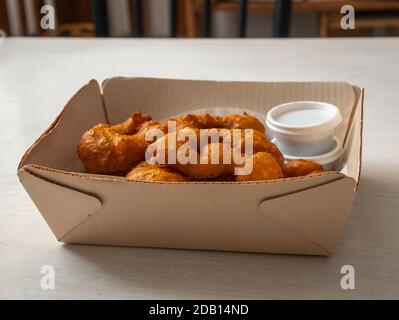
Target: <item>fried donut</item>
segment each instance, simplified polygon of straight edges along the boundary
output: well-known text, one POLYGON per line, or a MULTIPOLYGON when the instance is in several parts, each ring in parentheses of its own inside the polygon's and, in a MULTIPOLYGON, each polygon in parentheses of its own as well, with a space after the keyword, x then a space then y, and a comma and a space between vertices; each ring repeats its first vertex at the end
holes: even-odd
POLYGON ((176 121, 176 128, 181 129, 187 127, 201 129, 223 128, 230 129, 250 129, 257 130, 260 132, 264 132, 265 128, 261 122, 255 117, 244 113, 243 115, 233 114, 225 116, 213 116, 207 113, 198 115, 190 114, 179 117, 169 119, 162 124, 164 132, 168 132, 167 127, 167 121, 176 121))
POLYGON ((130 117, 123 122, 122 123, 111 126, 110 126, 112 130, 120 134, 124 134, 129 135, 136 133, 143 124, 153 121, 152 120, 151 116, 147 115, 144 115, 139 112, 134 112, 130 117))
MULTIPOLYGON (((267 139, 264 133, 253 129, 252 132, 253 133, 252 137, 248 135, 242 129, 241 134, 241 141, 234 141, 234 136, 233 129, 217 128, 210 128, 210 135, 212 135, 212 129, 214 129, 215 133, 219 135, 219 143, 226 143, 230 140, 232 148, 238 149, 239 146, 242 154, 244 153, 246 144, 252 142, 252 150, 253 154, 260 152, 267 152, 273 155, 282 167, 284 164, 284 157, 280 151, 271 141, 267 139)), ((200 142, 199 135, 199 129, 190 125, 191 126, 185 125, 180 127, 181 129, 178 128, 177 131, 186 130, 190 129, 195 131, 197 135, 197 140, 198 146, 200 142)), ((218 141, 212 141, 210 137, 207 143, 215 143, 218 141)))
MULTIPOLYGON (((197 180, 204 180, 215 179, 222 176, 233 175, 235 167, 240 166, 233 163, 235 158, 233 154, 239 150, 235 144, 232 134, 232 129, 225 129, 222 133, 220 129, 215 129, 222 141, 214 142, 208 141, 208 144, 203 147, 202 151, 198 152, 200 140, 199 135, 199 129, 193 129, 190 127, 185 127, 184 129, 180 129, 175 132, 170 133, 157 140, 152 147, 162 154, 157 159, 161 164, 177 170, 190 177, 197 180), (195 143, 190 145, 185 141, 177 141, 179 135, 185 135, 184 132, 190 132, 194 136, 191 141, 195 143), (219 146, 219 163, 211 163, 211 151, 216 149, 219 146), (226 163, 226 161, 222 161, 223 156, 229 157, 231 163, 226 163), (225 139, 225 134, 230 135, 229 140, 225 139), (169 145, 170 139, 177 143, 169 145), (183 162, 180 159, 188 159, 192 160, 183 162), (182 144, 186 144, 185 148, 181 148, 182 144), (205 155, 206 148, 210 151, 205 155), (231 141, 230 145, 225 141, 231 141)), ((259 131, 253 129, 253 153, 266 152, 274 157, 279 165, 281 170, 284 162, 284 158, 276 146, 272 143, 259 131)), ((236 143, 241 143, 241 153, 245 152, 245 144, 250 141, 251 137, 242 132, 241 140, 236 143)))
POLYGON ((193 157, 197 157, 198 153, 197 150, 199 143, 199 133, 198 129, 186 128, 177 131, 169 133, 158 139, 150 145, 147 151, 148 153, 146 157, 148 161, 155 162, 160 165, 169 166, 175 164, 179 158, 179 156, 189 156, 189 152, 194 153, 193 157), (188 137, 182 142, 180 138, 184 136, 188 137), (186 151, 187 155, 181 153, 186 151), (186 148, 181 146, 185 145, 186 148))
POLYGON ((232 129, 251 129, 256 130, 260 132, 265 132, 265 128, 263 124, 255 117, 247 114, 248 113, 244 113, 243 115, 234 114, 221 117, 222 125, 222 127, 232 129))
POLYGON ((200 129, 205 129, 218 128, 222 127, 222 120, 220 116, 212 116, 207 113, 200 115, 196 115, 190 114, 182 116, 176 119, 177 123, 181 125, 181 126, 185 125, 189 127, 192 127, 200 129))
MULTIPOLYGON (((280 151, 271 141, 266 138, 265 134, 257 130, 253 130, 252 142, 253 146, 253 154, 260 152, 267 152, 274 156, 280 165, 280 166, 284 166, 284 157, 280 151)), ((251 142, 251 138, 246 135, 242 131, 241 144, 241 152, 244 153, 245 151, 245 144, 251 142)), ((234 144, 233 147, 237 147, 234 144)))
POLYGON ((223 176, 229 175, 233 173, 234 169, 232 154, 233 151, 229 145, 221 143, 211 143, 204 146, 199 155, 197 155, 197 159, 195 163, 182 164, 178 162, 174 165, 170 165, 186 175, 194 179, 201 180, 214 179, 223 176))
POLYGON ((185 128, 196 129, 203 129, 219 127, 220 123, 216 118, 208 114, 198 115, 188 114, 180 117, 170 118, 166 120, 162 123, 161 130, 165 133, 171 133, 175 131, 181 130, 185 128), (169 131, 174 127, 169 127, 169 122, 174 122, 175 126, 175 130, 169 131), (216 125, 215 127, 212 125, 216 125))
POLYGON ((266 180, 277 179, 283 177, 282 169, 284 161, 283 156, 276 146, 267 139, 264 132, 264 127, 256 118, 245 113, 243 115, 213 116, 208 114, 196 115, 185 115, 172 120, 176 120, 176 129, 171 133, 166 121, 161 125, 149 116, 136 112, 124 122, 116 125, 100 124, 85 133, 78 146, 78 155, 87 168, 88 172, 115 174, 128 171, 127 178, 142 181, 186 181, 199 180, 220 181, 224 179, 240 181, 266 180), (162 130, 166 134, 152 143, 146 141, 146 134, 153 128, 162 130), (245 167, 249 159, 253 161, 253 173, 234 177, 235 169, 245 167), (211 129, 208 136, 208 141, 201 141, 200 129, 211 129), (253 156, 245 156, 245 146, 251 142, 253 147, 253 156), (241 140, 236 142, 233 135, 236 129, 241 131, 241 140), (244 129, 252 129, 253 137, 246 135, 244 129), (155 161, 155 165, 142 161, 145 159, 155 161), (241 164, 235 162, 239 160, 248 160, 241 164), (156 149, 152 159, 147 158, 156 149))
POLYGON ((233 172, 234 168, 233 164, 225 164, 222 156, 229 157, 231 163, 232 155, 232 150, 229 145, 221 143, 213 143, 207 144, 198 152, 199 133, 197 129, 193 131, 189 128, 185 128, 176 132, 170 133, 157 140, 150 146, 150 150, 154 152, 151 160, 162 166, 166 166, 175 169, 192 178, 198 180, 213 179, 223 175, 227 175, 233 172), (180 141, 177 140, 178 135, 187 133, 192 136, 192 140, 180 141), (170 138, 177 143, 169 145, 170 138), (218 154, 214 153, 218 150, 218 154))
POLYGON ((257 181, 266 180, 279 179, 284 177, 283 173, 282 168, 279 163, 274 156, 269 153, 265 152, 258 152, 252 156, 253 165, 252 172, 248 175, 236 175, 236 181, 257 181))
MULTIPOLYGON (((231 146, 235 149, 239 149, 242 154, 246 152, 245 148, 247 143, 252 143, 252 153, 255 154, 259 152, 267 152, 274 156, 281 166, 285 165, 284 164, 284 156, 277 147, 268 139, 266 137, 264 133, 257 130, 252 129, 252 136, 245 133, 245 131, 241 128, 241 140, 235 141, 234 133, 233 129, 214 129, 218 131, 219 136, 220 134, 220 138, 219 142, 228 143, 226 142, 231 141, 231 146)), ((213 142, 209 139, 208 143, 213 142)))
POLYGON ((151 164, 145 161, 143 161, 135 167, 128 173, 126 177, 130 180, 141 181, 149 181, 172 182, 184 182, 193 181, 188 177, 183 175, 179 172, 171 168, 163 167, 156 165, 151 164))
POLYGON ((158 124, 151 120, 150 116, 135 112, 132 116, 122 123, 117 125, 99 124, 83 134, 77 149, 79 158, 84 164, 88 171, 95 173, 111 173, 130 170, 135 165, 144 160, 144 156, 148 143, 145 139, 145 134, 149 128, 156 126, 158 124))
POLYGON ((324 171, 323 167, 319 164, 315 162, 307 160, 301 159, 297 159, 299 160, 289 160, 283 168, 284 173, 285 177, 294 177, 310 175, 312 174, 324 172, 324 171))
MULTIPOLYGON (((261 122, 255 117, 244 113, 243 115, 233 114, 225 116, 213 116, 207 113, 200 115, 189 114, 173 119, 169 119, 176 121, 176 129, 177 131, 184 128, 199 129, 225 129, 230 129, 230 137, 233 144, 232 134, 233 136, 232 129, 253 129, 253 153, 262 152, 267 152, 273 155, 283 167, 284 163, 284 158, 279 149, 265 137, 265 128, 261 122)), ((242 137, 241 152, 245 152, 245 143, 249 141, 243 130, 242 133, 242 137)), ((167 121, 162 126, 164 132, 168 132, 167 121)), ((237 145, 232 144, 232 148, 237 148, 237 145)))

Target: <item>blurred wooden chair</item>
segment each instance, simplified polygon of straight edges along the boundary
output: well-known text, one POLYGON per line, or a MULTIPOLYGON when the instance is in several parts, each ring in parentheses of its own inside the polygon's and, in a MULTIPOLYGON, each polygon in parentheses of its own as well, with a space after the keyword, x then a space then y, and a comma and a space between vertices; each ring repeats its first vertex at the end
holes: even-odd
MULTIPOLYGON (((186 36, 187 32, 184 28, 183 19, 183 11, 186 10, 187 0, 169 0, 169 18, 170 22, 169 27, 169 37, 176 37, 180 35, 186 36)), ((132 23, 132 30, 133 28, 132 37, 142 37, 147 36, 144 29, 145 23, 144 19, 145 13, 145 1, 139 0, 129 0, 130 14, 130 19, 132 23)), ((95 36, 108 36, 109 34, 108 28, 107 7, 106 0, 91 0, 92 4, 93 19, 95 26, 95 36)))
MULTIPOLYGON (((245 36, 245 28, 247 12, 263 12, 274 13, 273 30, 273 36, 288 36, 290 25, 290 12, 313 12, 318 13, 320 18, 319 31, 321 36, 326 36, 333 35, 334 31, 337 31, 337 18, 341 19, 340 10, 343 5, 352 5, 356 11, 356 26, 359 28, 384 26, 389 27, 395 27, 398 23, 395 15, 387 15, 385 11, 399 10, 399 0, 294 0, 290 1, 270 0, 259 1, 255 0, 244 1, 238 0, 188 0, 190 3, 191 12, 187 11, 184 19, 186 25, 193 26, 190 30, 190 36, 200 36, 198 21, 202 19, 202 35, 206 36, 210 36, 212 11, 233 12, 239 12, 239 26, 237 36, 245 36)), ((345 34, 352 34, 345 29, 345 34)))
POLYGON ((102 32, 102 30, 98 31, 95 24, 95 15, 94 8, 96 4, 94 1, 88 0, 55 0, 55 5, 57 17, 57 21, 56 30, 52 33, 57 36, 74 37, 91 37, 95 36, 96 32, 102 32))
MULTIPOLYGON (((167 0, 168 4, 169 27, 168 34, 169 37, 193 37, 196 27, 194 24, 196 11, 194 8, 194 3, 190 0, 167 0)), ((138 37, 142 37, 146 36, 146 32, 145 28, 146 22, 144 18, 146 16, 145 12, 146 8, 146 2, 141 0, 130 0, 132 28, 133 30, 133 36, 138 37)))
POLYGON ((90 0, 55 0, 51 1, 39 0, 0 0, 0 28, 4 30, 8 34, 23 36, 76 36, 80 37, 85 36, 93 36, 95 33, 95 26, 92 20, 91 5, 90 0), (54 30, 42 30, 40 26, 42 15, 40 12, 41 7, 49 3, 55 7, 56 19, 56 26, 54 30))
POLYGON ((7 11, 6 2, 3 0, 1 0, 0 3, 0 32, 5 35, 8 34, 9 34, 10 29, 9 28, 8 14, 7 11))
POLYGON ((247 28, 247 15, 248 11, 257 11, 260 9, 263 11, 274 13, 273 26, 273 36, 278 37, 286 37, 289 33, 291 14, 292 0, 279 0, 264 2, 260 2, 244 0, 227 1, 219 0, 187 0, 184 22, 189 28, 189 36, 194 37, 199 36, 198 25, 202 24, 202 33, 200 36, 209 37, 211 36, 212 23, 212 11, 238 11, 239 15, 237 31, 237 37, 245 37, 247 28), (197 22, 201 19, 201 23, 197 22))
POLYGON ((23 1, 0 0, 0 29, 8 35, 12 34, 18 36, 37 35, 37 27, 40 22, 39 15, 40 7, 38 7, 39 3, 39 0, 23 1))
POLYGON ((58 36, 69 37, 93 37, 95 34, 95 27, 94 23, 86 22, 87 23, 82 22, 84 23, 69 23, 60 25, 57 30, 57 34, 58 36))
MULTIPOLYGON (((216 11, 238 11, 237 37, 245 37, 247 33, 247 18, 248 12, 265 12, 274 13, 273 26, 273 37, 284 37, 289 35, 291 12, 314 12, 319 14, 320 20, 319 31, 321 37, 340 35, 356 35, 360 34, 345 30, 340 30, 340 8, 346 4, 354 6, 356 13, 356 28, 364 30, 377 27, 386 27, 399 29, 398 22, 399 0, 334 0, 224 0, 167 0, 169 8, 169 18, 170 22, 168 33, 169 37, 210 37, 212 33, 212 13, 216 11)), ((9 33, 13 27, 18 26, 17 35, 52 35, 86 37, 90 36, 105 37, 109 36, 108 5, 110 1, 104 0, 0 0, 0 28, 9 33), (57 26, 55 30, 47 31, 40 30, 40 7, 49 2, 54 3, 57 15, 57 26), (13 20, 9 20, 7 7, 10 3, 19 11, 17 15, 20 21, 19 25, 13 20)), ((129 12, 133 30, 131 36, 142 37, 148 35, 145 29, 146 23, 145 19, 146 1, 140 0, 126 0, 129 4, 129 12)))
MULTIPOLYGON (((290 28, 291 12, 317 12, 320 17, 319 32, 322 37, 331 35, 331 31, 338 30, 341 15, 339 13, 342 6, 348 4, 354 6, 356 13, 356 22, 357 28, 366 28, 383 26, 392 27, 397 27, 397 20, 395 15, 387 16, 383 11, 399 9, 399 0, 378 1, 370 0, 272 0, 267 1, 229 0, 169 0, 169 37, 181 36, 186 37, 194 37, 199 36, 210 37, 212 26, 212 11, 238 11, 239 15, 237 31, 237 37, 246 37, 247 11, 259 12, 260 11, 273 13, 273 37, 288 37, 290 28), (197 31, 202 28, 201 34, 197 31)), ((109 35, 107 11, 107 0, 78 0, 82 2, 86 1, 86 8, 90 2, 94 26, 94 35, 100 37, 109 35)), ((145 1, 139 0, 129 0, 130 6, 130 16, 133 26, 133 36, 142 37, 146 35, 144 28, 145 23, 143 13, 145 1)), ((72 35, 90 35, 91 26, 86 23, 81 25, 66 25, 65 28, 70 28, 72 35)))
MULTIPOLYGON (((335 12, 322 12, 320 15, 320 20, 319 31, 320 37, 341 36, 369 36, 373 34, 373 29, 378 28, 388 28, 392 30, 393 36, 399 29, 399 6, 396 11, 395 9, 387 10, 382 6, 380 10, 372 9, 356 10, 355 15, 355 30, 342 30, 341 25, 341 21, 342 15, 335 12)), ((399 2, 397 2, 398 6, 399 2)))

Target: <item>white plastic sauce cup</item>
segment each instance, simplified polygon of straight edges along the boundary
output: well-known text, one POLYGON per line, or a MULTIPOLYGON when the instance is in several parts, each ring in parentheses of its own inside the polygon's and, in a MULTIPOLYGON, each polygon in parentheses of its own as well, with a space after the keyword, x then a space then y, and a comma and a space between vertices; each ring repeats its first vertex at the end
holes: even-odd
MULTIPOLYGON (((318 163, 323 166, 323 168, 327 171, 337 170, 341 170, 342 165, 340 162, 343 151, 342 143, 340 141, 337 137, 334 137, 332 150, 326 153, 314 156, 306 156, 308 157, 301 156, 297 156, 283 155, 286 161, 292 160, 301 159, 312 161, 318 163)), ((273 139, 272 142, 275 143, 275 139, 273 139)))
POLYGON ((306 157, 320 155, 330 152, 334 147, 334 129, 342 122, 342 116, 339 109, 334 105, 328 103, 315 101, 297 101, 278 105, 269 111, 266 118, 266 124, 275 139, 275 143, 285 156, 306 157))

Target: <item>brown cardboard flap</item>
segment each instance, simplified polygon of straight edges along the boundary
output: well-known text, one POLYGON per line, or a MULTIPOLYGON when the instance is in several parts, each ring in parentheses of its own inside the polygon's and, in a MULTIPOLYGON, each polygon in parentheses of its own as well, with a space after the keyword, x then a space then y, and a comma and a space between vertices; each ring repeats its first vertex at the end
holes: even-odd
MULTIPOLYGON (((257 205, 266 198, 275 198, 342 179, 344 175, 333 172, 319 176, 281 181, 250 183, 197 183, 165 184, 136 182, 116 177, 100 177, 93 175, 65 174, 57 171, 30 165, 29 170, 46 180, 83 192, 89 191, 99 199, 105 199, 102 203, 101 209, 94 214, 88 215, 79 225, 74 227, 58 240, 69 243, 80 243, 181 248, 265 252, 302 253, 324 255, 331 254, 315 241, 275 219, 261 214, 257 205)), ((273 210, 278 211, 280 207, 276 206, 273 210)))
POLYGON ((351 84, 343 82, 244 82, 224 81, 178 80, 151 78, 132 78, 114 77, 106 80, 103 84, 103 90, 104 100, 110 123, 117 123, 122 121, 134 111, 139 111, 150 114, 155 120, 160 120, 172 115, 183 113, 189 110, 217 107, 232 108, 240 108, 244 110, 249 110, 264 114, 273 107, 282 103, 301 100, 317 100, 335 104, 341 111, 344 120, 337 129, 336 134, 343 142, 352 111, 356 101, 356 94, 351 84))
POLYGON ((67 233, 84 221, 90 215, 101 209, 101 201, 95 197, 54 183, 41 178, 31 173, 24 168, 18 170, 18 175, 23 185, 58 240, 67 233))
POLYGON ((265 199, 260 205, 260 211, 264 214, 271 217, 303 235, 307 238, 318 243, 323 248, 332 253, 336 240, 341 233, 354 199, 356 180, 346 177, 344 178, 305 190, 270 199, 265 199), (330 205, 334 202, 334 206, 330 205))
POLYGON ((144 222, 135 214, 129 222, 119 217, 112 224, 111 228, 105 228, 104 223, 91 218, 98 215, 92 216, 58 241, 66 243, 123 246, 147 247, 228 251, 245 252, 259 252, 317 255, 329 255, 332 253, 323 248, 316 242, 307 238, 298 232, 275 220, 266 216, 254 218, 250 216, 253 225, 249 231, 246 220, 243 228, 237 229, 231 226, 231 218, 227 217, 223 224, 212 224, 212 219, 204 220, 202 224, 196 224, 195 228, 191 225, 186 228, 186 221, 193 215, 196 221, 203 215, 197 215, 198 210, 192 210, 181 216, 184 220, 175 225, 175 219, 168 219, 169 212, 165 210, 163 216, 149 227, 142 228, 144 222), (133 223, 133 217, 138 220, 139 225, 133 223))
POLYGON ((103 106, 101 93, 98 81, 92 80, 75 94, 66 105, 60 114, 50 127, 39 138, 28 150, 23 157, 19 166, 20 168, 27 164, 35 164, 63 170, 75 172, 84 171, 84 167, 78 158, 76 149, 81 137, 84 132, 99 123, 105 123, 106 119, 103 106))
POLYGON ((362 149, 363 123, 363 108, 364 90, 360 88, 356 88, 359 92, 359 96, 356 107, 354 110, 350 125, 344 146, 344 150, 342 158, 342 162, 346 164, 347 168, 347 175, 353 178, 357 181, 356 188, 357 188, 359 182, 361 170, 362 149))

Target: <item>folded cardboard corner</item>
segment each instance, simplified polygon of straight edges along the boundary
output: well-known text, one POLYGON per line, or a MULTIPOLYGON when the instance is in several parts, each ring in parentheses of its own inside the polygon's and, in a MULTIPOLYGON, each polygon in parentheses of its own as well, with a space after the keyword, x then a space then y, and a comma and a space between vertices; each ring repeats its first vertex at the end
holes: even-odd
POLYGON ((308 239, 318 244, 328 255, 332 253, 334 249, 336 240, 342 231, 345 222, 353 202, 355 190, 355 181, 350 178, 343 178, 308 189, 272 198, 266 199, 260 203, 260 211, 291 229, 301 234, 308 239), (326 205, 326 199, 336 202, 336 206, 326 205), (337 211, 347 213, 338 218, 336 214, 337 211), (339 190, 345 190, 343 197, 339 190))
POLYGON ((83 132, 99 123, 107 123, 106 113, 102 99, 101 88, 96 80, 92 80, 85 85, 75 94, 71 98, 64 107, 60 113, 50 126, 33 144, 24 154, 19 164, 18 169, 22 168, 25 164, 34 164, 66 171, 77 172, 83 172, 84 168, 77 155, 76 149, 83 132))
POLYGON ((84 221, 92 214, 100 210, 101 206, 101 201, 96 197, 74 189, 57 184, 53 181, 49 181, 35 174, 28 166, 23 169, 18 171, 18 176, 23 183, 26 190, 35 204, 39 209, 43 217, 58 240, 59 240, 84 221))
POLYGON ((343 228, 355 196, 361 168, 361 145, 363 89, 344 83, 278 83, 232 82, 131 78, 107 79, 102 88, 93 80, 73 96, 54 123, 28 150, 21 161, 18 172, 20 180, 58 240, 68 243, 238 251, 330 255, 343 228), (157 119, 200 106, 231 106, 264 112, 278 103, 303 99, 312 100, 321 100, 337 104, 344 116, 344 123, 336 132, 345 143, 344 160, 347 165, 348 174, 329 172, 314 176, 272 181, 241 183, 222 182, 148 183, 131 181, 118 177, 94 175, 85 173, 76 153, 76 146, 82 133, 97 123, 119 122, 135 110, 151 114, 157 119))

